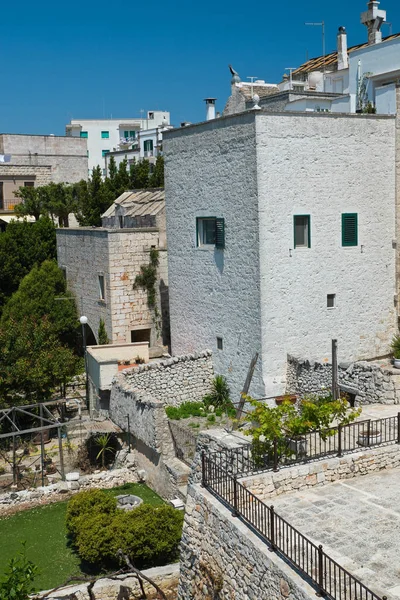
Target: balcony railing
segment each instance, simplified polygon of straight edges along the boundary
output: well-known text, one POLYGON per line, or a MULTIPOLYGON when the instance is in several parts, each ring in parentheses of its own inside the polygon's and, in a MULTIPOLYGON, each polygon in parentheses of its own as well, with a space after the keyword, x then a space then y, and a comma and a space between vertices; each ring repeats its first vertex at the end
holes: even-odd
POLYGON ((6 211, 13 212, 15 206, 21 204, 21 199, 16 198, 12 199, 4 199, 0 198, 0 211, 6 211))

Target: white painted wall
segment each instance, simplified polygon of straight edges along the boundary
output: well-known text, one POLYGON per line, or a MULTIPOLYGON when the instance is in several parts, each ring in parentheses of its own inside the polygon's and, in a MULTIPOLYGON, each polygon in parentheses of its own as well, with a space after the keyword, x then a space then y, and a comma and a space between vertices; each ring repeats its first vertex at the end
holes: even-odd
MULTIPOLYGON (((251 112, 208 122, 204 124, 177 129, 165 135, 163 145, 166 168, 165 173, 171 337, 173 355, 182 355, 206 349, 212 350, 215 373, 227 375, 233 399, 238 401, 252 356, 261 349, 260 322, 258 235, 256 155, 254 116, 251 112), (200 216, 215 216, 225 218, 226 250, 196 248, 196 218, 200 216), (223 350, 217 349, 217 335, 223 338, 223 350)), ((260 370, 256 371, 251 390, 254 395, 263 395, 260 370)))
POLYGON ((286 357, 288 353, 321 362, 330 359, 331 339, 338 338, 340 361, 350 361, 381 356, 389 352, 389 345, 395 330, 395 252, 392 247, 395 231, 395 119, 364 116, 336 116, 313 113, 293 116, 257 115, 256 124, 260 241, 262 349, 263 372, 267 395, 283 393, 286 375, 286 357), (341 213, 358 212, 359 230, 359 246, 346 248, 341 246, 341 213), (294 214, 311 214, 311 249, 294 249, 293 219, 294 214), (337 305, 336 309, 327 309, 327 294, 336 294, 337 305))
POLYGON ((389 115, 390 114, 395 115, 397 111, 396 102, 396 83, 392 83, 387 85, 375 88, 375 99, 377 114, 385 115, 385 114, 389 115))

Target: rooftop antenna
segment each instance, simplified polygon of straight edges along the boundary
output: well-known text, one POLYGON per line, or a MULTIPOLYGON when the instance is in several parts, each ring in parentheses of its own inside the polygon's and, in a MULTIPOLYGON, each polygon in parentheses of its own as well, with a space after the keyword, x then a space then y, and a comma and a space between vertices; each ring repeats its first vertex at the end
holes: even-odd
POLYGON ((325 93, 325 87, 326 59, 325 37, 325 23, 326 22, 323 21, 319 22, 306 22, 305 25, 308 26, 320 26, 322 30, 322 41, 323 61, 323 90, 325 93))
POLYGON ((256 76, 246 76, 248 77, 246 78, 251 80, 251 98, 253 98, 253 89, 254 81, 258 79, 258 77, 256 76))
POLYGON ((294 89, 293 88, 292 83, 293 83, 292 78, 292 74, 295 69, 296 71, 296 68, 285 68, 285 72, 287 69, 289 72, 289 80, 290 90, 294 89))

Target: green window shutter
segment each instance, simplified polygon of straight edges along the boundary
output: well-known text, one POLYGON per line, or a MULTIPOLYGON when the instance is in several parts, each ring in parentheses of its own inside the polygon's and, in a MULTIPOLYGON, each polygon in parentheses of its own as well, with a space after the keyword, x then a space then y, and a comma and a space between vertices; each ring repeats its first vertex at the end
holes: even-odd
POLYGON ((101 134, 101 138, 104 139, 109 139, 109 131, 102 131, 101 134))
POLYGON ((354 246, 358 245, 358 213, 343 213, 342 216, 342 246, 347 247, 354 246))
POLYGON ((196 218, 196 245, 198 248, 199 244, 199 218, 196 218))
POLYGON ((216 248, 223 249, 225 248, 225 227, 224 218, 216 218, 216 245, 215 243, 216 248))
POLYGON ((86 131, 81 131, 80 133, 80 137, 83 138, 88 138, 88 132, 86 131))
POLYGON ((135 138, 136 136, 136 132, 134 131, 129 131, 129 137, 131 138, 135 138))
POLYGON ((124 131, 124 138, 128 138, 129 136, 129 131, 124 131))

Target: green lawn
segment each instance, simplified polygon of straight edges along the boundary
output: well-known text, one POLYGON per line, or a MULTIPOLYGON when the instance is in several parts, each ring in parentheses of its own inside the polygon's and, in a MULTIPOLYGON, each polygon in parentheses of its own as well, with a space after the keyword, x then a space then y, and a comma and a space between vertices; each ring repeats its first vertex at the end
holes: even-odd
MULTIPOLYGON (((26 542, 26 551, 28 558, 34 562, 40 569, 40 573, 35 581, 36 590, 48 589, 61 584, 73 575, 82 574, 79 559, 68 545, 68 541, 65 526, 65 518, 67 502, 61 502, 18 513, 8 518, 0 519, 0 577, 4 574, 9 560, 21 550, 21 542, 26 542)), ((144 484, 126 484, 105 492, 114 495, 129 493, 141 497, 146 504, 159 505, 165 502, 144 484)))

